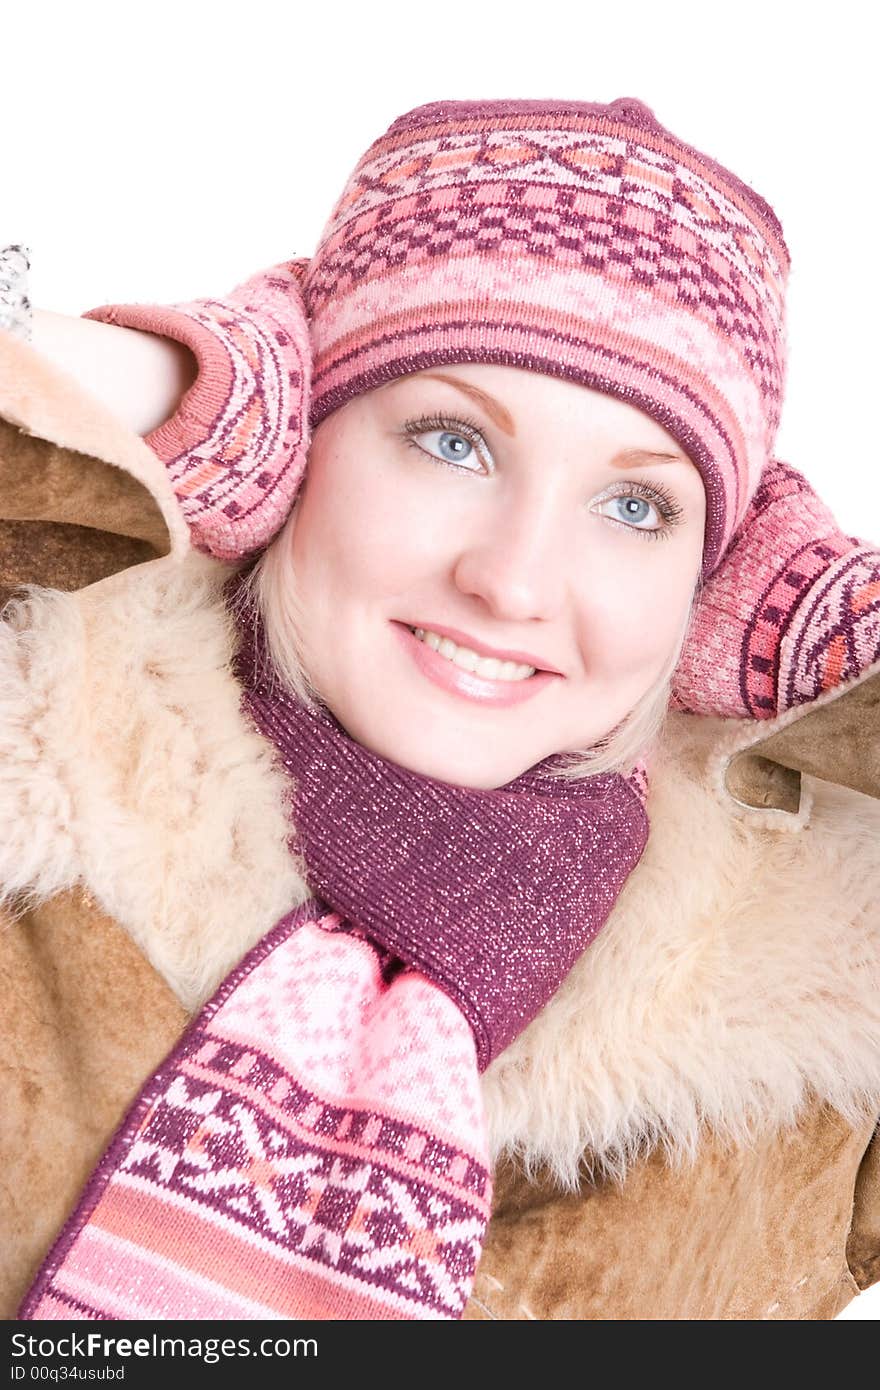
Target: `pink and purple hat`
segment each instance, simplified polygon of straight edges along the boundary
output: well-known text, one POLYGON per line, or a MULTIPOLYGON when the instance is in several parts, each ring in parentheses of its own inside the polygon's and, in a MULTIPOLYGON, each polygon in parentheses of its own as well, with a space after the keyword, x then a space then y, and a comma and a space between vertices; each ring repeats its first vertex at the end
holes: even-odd
POLYGON ((392 378, 446 362, 503 363, 560 377, 615 395, 651 415, 672 435, 702 473, 708 503, 702 577, 713 571, 747 508, 772 449, 780 417, 786 366, 784 306, 789 257, 779 220, 765 200, 728 170, 668 132, 641 101, 622 97, 607 105, 555 100, 434 102, 397 118, 357 162, 327 222, 314 255, 303 267, 302 289, 313 355, 309 422, 312 428, 350 399, 392 378))

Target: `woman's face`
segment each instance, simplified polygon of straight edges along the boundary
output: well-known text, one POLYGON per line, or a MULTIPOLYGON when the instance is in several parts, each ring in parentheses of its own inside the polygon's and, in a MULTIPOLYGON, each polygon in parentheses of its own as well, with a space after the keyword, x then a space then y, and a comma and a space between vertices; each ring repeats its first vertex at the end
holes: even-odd
POLYGON ((293 528, 291 555, 301 614, 300 654, 314 687, 350 736, 372 751, 417 773, 476 789, 503 786, 550 754, 586 748, 611 730, 655 683, 675 644, 701 568, 706 499, 700 474, 672 437, 648 415, 620 400, 567 381, 507 366, 457 363, 399 378, 347 403, 315 429, 293 528), (516 669, 476 666, 474 652, 514 653, 516 669), (410 630, 452 634, 437 653, 410 630), (672 460, 642 457, 640 451, 673 455, 672 460))

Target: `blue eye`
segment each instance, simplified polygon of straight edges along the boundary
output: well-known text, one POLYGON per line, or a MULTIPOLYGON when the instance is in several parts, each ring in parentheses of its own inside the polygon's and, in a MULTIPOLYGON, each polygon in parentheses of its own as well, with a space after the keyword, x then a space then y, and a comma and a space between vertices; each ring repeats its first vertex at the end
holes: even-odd
POLYGON ((625 517, 618 516, 609 518, 622 525, 628 530, 650 539, 667 539, 683 517, 683 510, 664 486, 643 480, 636 482, 627 481, 620 485, 620 491, 600 505, 625 503, 625 517), (653 510, 659 519, 659 524, 648 527, 632 523, 646 519, 644 512, 635 517, 632 509, 634 504, 653 510))
POLYGON ((430 440, 436 437, 438 450, 443 453, 449 462, 456 463, 467 457, 473 449, 473 445, 460 434, 450 431, 436 431, 432 432, 425 432, 425 437, 430 440))
POLYGON ((624 492, 606 500, 601 506, 613 505, 618 511, 611 519, 626 525, 630 530, 637 530, 646 535, 654 537, 667 533, 667 529, 664 525, 662 515, 658 524, 646 525, 640 524, 649 521, 652 512, 658 516, 658 504, 642 494, 624 492))
POLYGON ((634 515, 632 509, 633 503, 637 507, 644 507, 650 510, 651 504, 644 498, 635 498, 625 494, 613 500, 620 502, 624 502, 627 504, 625 509, 626 519, 633 521, 644 520, 646 514, 634 515))
POLYGON ((463 471, 473 473, 475 468, 466 461, 475 453, 481 456, 490 453, 479 427, 473 422, 461 419, 450 419, 441 415, 406 421, 404 428, 405 442, 419 451, 439 466, 450 465, 463 467, 463 471), (430 442, 426 445, 416 440, 439 441, 432 446, 430 442), (432 452, 432 447, 438 450, 439 454, 432 452))

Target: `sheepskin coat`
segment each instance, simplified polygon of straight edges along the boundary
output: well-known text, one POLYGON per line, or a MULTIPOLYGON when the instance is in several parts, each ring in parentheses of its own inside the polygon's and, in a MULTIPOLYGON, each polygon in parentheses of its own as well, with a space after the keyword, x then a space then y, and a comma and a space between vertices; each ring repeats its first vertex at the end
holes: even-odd
MULTIPOLYGON (((649 844, 604 929, 545 1009, 481 1078, 496 1178, 493 1215, 466 1318, 830 1318, 880 1275, 880 920, 879 663, 856 682, 764 725, 671 713, 651 769, 649 844)), ((7 994, 1 1055, 5 1112, 0 1130, 0 1312, 10 1317, 125 1111, 193 1014, 253 943, 310 893, 288 851, 283 781, 269 745, 244 718, 231 668, 235 630, 220 595, 231 568, 193 551, 162 469, 148 447, 25 345, 0 333, 0 593, 33 585, 6 608, 0 630, 0 986, 7 994)))

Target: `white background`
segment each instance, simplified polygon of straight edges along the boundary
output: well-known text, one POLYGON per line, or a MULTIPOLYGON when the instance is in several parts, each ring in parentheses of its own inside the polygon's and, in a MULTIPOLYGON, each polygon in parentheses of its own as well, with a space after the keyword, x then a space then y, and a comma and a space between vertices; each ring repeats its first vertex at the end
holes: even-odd
MULTIPOLYGON (((805 472, 847 533, 880 543, 880 451, 875 423, 880 315, 877 174, 878 122, 873 37, 864 30, 872 7, 846 0, 829 8, 740 0, 735 6, 631 0, 624 6, 538 1, 531 4, 405 3, 283 5, 280 0, 237 3, 46 4, 8 6, 2 22, 0 244, 22 241, 32 249, 31 296, 37 307, 76 315, 105 302, 180 300, 223 293, 255 271, 294 256, 311 255, 333 203, 360 154, 404 110, 433 100, 550 97, 606 102, 636 96, 671 130, 737 173, 773 205, 791 253, 788 389, 775 454, 805 472)), ((880 1286, 851 1303, 843 1316, 880 1318, 880 1286)))

